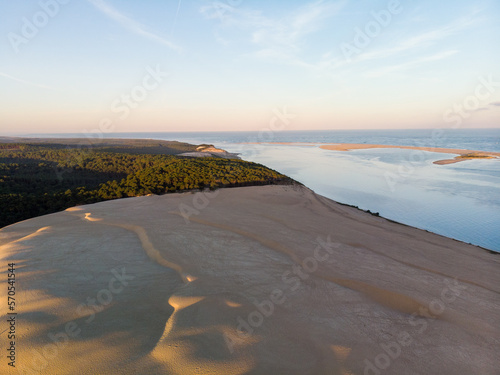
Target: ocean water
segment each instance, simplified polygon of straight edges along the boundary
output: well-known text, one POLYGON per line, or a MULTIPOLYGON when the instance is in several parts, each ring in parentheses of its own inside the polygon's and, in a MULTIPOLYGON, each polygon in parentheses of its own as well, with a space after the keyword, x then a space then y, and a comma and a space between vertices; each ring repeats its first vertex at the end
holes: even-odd
MULTIPOLYGON (((183 141, 191 143, 210 143, 232 152, 238 152, 243 159, 257 162, 279 171, 301 182, 318 193, 336 201, 357 206, 363 209, 378 212, 382 216, 399 222, 500 252, 500 160, 472 160, 446 165, 434 165, 432 161, 451 158, 456 155, 401 149, 377 149, 355 150, 347 152, 324 150, 315 145, 323 143, 360 143, 454 148, 500 152, 500 129, 418 130, 292 131, 273 132, 265 130, 257 132, 150 133, 123 133, 105 134, 105 137, 126 138, 146 138, 183 141), (291 142, 295 145, 253 144, 256 142, 291 142)), ((53 134, 52 136, 83 136, 76 134, 53 134)))

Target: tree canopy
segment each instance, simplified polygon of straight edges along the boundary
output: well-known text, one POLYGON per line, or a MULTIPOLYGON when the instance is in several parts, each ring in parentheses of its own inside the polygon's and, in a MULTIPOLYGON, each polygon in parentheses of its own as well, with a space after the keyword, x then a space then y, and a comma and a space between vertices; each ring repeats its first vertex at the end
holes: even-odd
POLYGON ((79 147, 70 143, 0 143, 0 227, 33 217, 59 211, 77 205, 92 203, 112 199, 187 191, 195 189, 214 189, 224 187, 297 183, 290 178, 262 165, 237 159, 228 159, 212 157, 200 158, 184 157, 172 154, 194 149, 195 145, 177 144, 173 150, 157 142, 142 142, 122 144, 107 144, 100 147, 79 147))

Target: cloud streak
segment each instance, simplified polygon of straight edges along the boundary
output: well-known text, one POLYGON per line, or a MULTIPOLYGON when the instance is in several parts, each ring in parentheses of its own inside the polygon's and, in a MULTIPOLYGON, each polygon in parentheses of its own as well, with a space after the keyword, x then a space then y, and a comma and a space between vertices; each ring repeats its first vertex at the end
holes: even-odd
POLYGON ((46 85, 36 83, 24 80, 25 79, 18 78, 2 72, 0 72, 0 77, 3 77, 20 83, 31 86, 45 89, 54 90, 58 90, 54 88, 46 85))
MULTIPOLYGON (((466 15, 452 19, 447 23, 425 29, 409 24, 404 27, 405 32, 393 35, 389 43, 385 37, 380 48, 367 49, 349 61, 338 53, 340 48, 318 51, 312 51, 305 42, 314 33, 325 27, 332 29, 331 17, 340 15, 349 2, 343 0, 337 1, 319 0, 297 7, 280 17, 267 17, 262 11, 235 6, 225 6, 221 9, 212 4, 200 8, 200 12, 208 19, 219 19, 219 29, 230 28, 244 33, 237 34, 226 31, 224 35, 234 35, 243 36, 250 45, 246 53, 242 53, 239 57, 256 59, 266 62, 300 67, 321 76, 340 79, 356 71, 361 75, 374 78, 395 72, 402 72, 445 59, 458 53, 460 49, 448 50, 443 42, 481 23, 482 19, 476 15, 483 10, 474 10, 466 15)), ((225 45, 230 43, 224 38, 225 45)), ((239 45, 245 45, 241 39, 239 45)), ((395 33, 391 29, 388 33, 395 33)), ((342 42, 338 41, 338 47, 342 42)))
POLYGON ((361 53, 361 54, 349 61, 344 58, 332 57, 335 53, 331 52, 325 54, 316 64, 302 64, 305 66, 316 71, 331 75, 336 71, 348 69, 359 63, 370 61, 380 60, 382 64, 384 60, 399 58, 409 59, 409 61, 375 70, 364 74, 368 77, 378 77, 393 72, 406 70, 427 63, 440 60, 448 57, 458 52, 457 50, 437 53, 433 55, 419 58, 411 57, 420 54, 422 50, 428 49, 443 40, 468 28, 479 23, 480 19, 471 17, 480 11, 476 11, 466 17, 462 17, 444 26, 417 34, 401 40, 392 47, 381 48, 361 53))
POLYGON ((254 57, 265 58, 275 56, 292 55, 298 53, 301 49, 301 43, 304 37, 320 29, 323 21, 337 14, 346 4, 345 0, 334 2, 321 0, 306 4, 292 11, 280 18, 270 18, 265 16, 259 11, 228 6, 221 9, 214 4, 202 7, 199 11, 209 19, 220 18, 223 27, 234 27, 247 32, 249 41, 260 49, 254 53, 254 57))
POLYGON ((171 36, 173 35, 177 21, 181 5, 182 0, 179 0, 177 7, 176 13, 174 19, 173 26, 172 24, 171 36))
POLYGON ((387 67, 380 70, 371 72, 366 75, 372 77, 378 77, 394 72, 399 71, 403 71, 431 62, 438 61, 449 57, 459 52, 456 50, 450 50, 446 51, 407 62, 400 64, 387 67))
POLYGON ((102 0, 87 0, 101 12, 110 18, 114 20, 130 31, 138 35, 161 44, 171 49, 179 51, 180 49, 177 45, 162 37, 147 30, 145 26, 138 22, 126 16, 102 0))
POLYGON ((408 51, 413 51, 417 48, 426 47, 433 45, 439 41, 444 39, 473 25, 478 21, 478 20, 461 18, 447 25, 437 29, 428 31, 411 37, 398 43, 395 47, 362 53, 356 60, 360 61, 391 57, 408 51))

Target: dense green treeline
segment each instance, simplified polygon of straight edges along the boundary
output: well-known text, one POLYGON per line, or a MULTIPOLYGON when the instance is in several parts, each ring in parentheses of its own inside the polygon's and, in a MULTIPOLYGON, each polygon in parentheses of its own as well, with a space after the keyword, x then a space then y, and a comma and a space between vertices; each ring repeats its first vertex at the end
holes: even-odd
POLYGON ((93 203, 105 200, 151 194, 162 194, 196 189, 289 183, 294 183, 291 179, 262 165, 236 159, 210 158, 191 158, 158 153, 158 144, 149 149, 147 145, 123 145, 88 148, 74 147, 70 145, 48 144, 0 143, 0 227, 33 217, 59 211, 75 205, 93 203))

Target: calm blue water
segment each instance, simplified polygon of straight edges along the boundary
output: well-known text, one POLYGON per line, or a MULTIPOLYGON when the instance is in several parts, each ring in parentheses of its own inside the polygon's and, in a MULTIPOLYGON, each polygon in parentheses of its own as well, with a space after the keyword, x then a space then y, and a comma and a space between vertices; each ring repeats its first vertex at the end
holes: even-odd
MULTIPOLYGON (((462 129, 439 132, 431 130, 327 131, 273 132, 137 133, 122 133, 106 134, 105 137, 126 138, 148 138, 185 141, 191 143, 210 143, 232 152, 239 152, 243 159, 262 163, 303 183, 318 193, 337 201, 358 206, 363 209, 368 209, 390 219, 500 252, 500 160, 473 160, 447 165, 434 165, 432 161, 455 157, 455 155, 442 154, 411 150, 387 149, 356 150, 347 152, 323 150, 313 146, 299 145, 290 146, 265 144, 255 145, 247 142, 264 142, 363 143, 454 148, 500 152, 500 129, 462 129)), ((52 136, 83 136, 76 134, 53 134, 52 136)))

